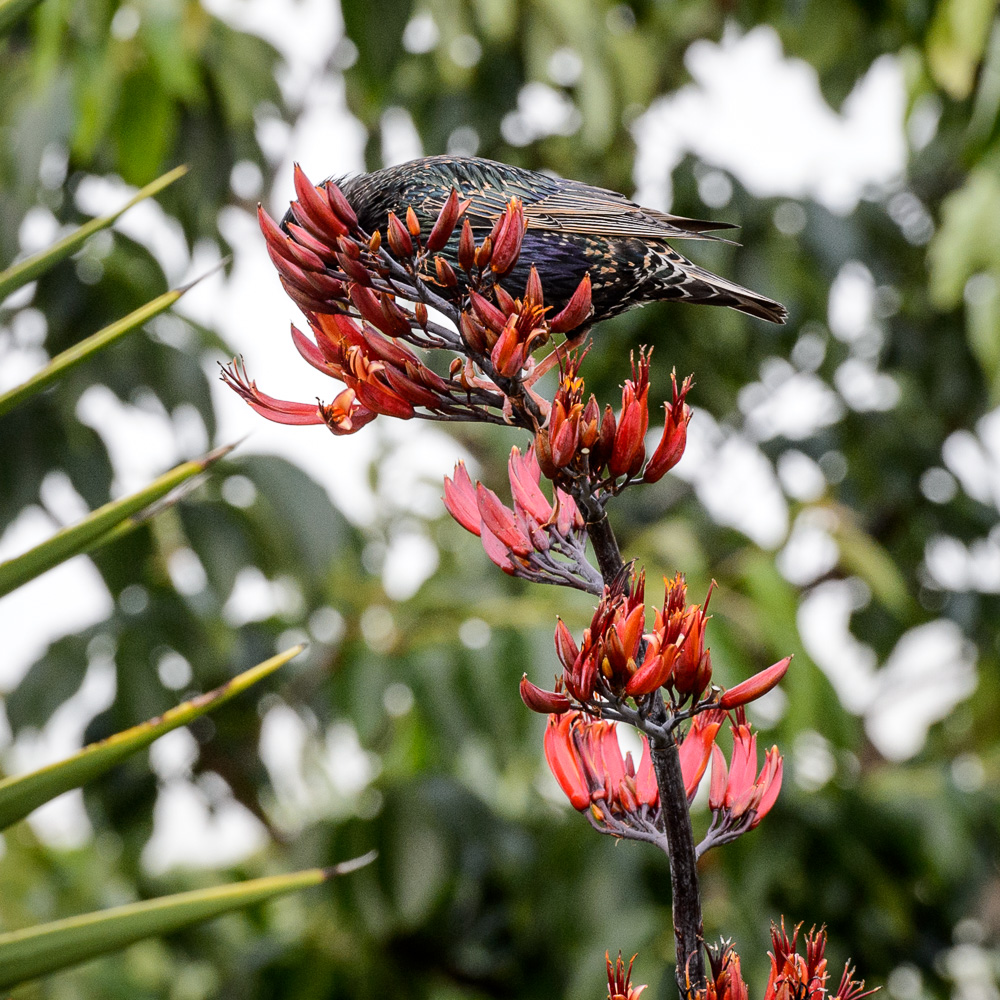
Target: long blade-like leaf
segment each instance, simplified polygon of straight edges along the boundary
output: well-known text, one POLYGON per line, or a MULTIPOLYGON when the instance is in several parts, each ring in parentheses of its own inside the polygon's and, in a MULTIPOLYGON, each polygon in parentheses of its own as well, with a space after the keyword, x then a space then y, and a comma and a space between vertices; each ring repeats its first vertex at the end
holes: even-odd
POLYGON ((72 756, 32 772, 0 781, 0 831, 19 821, 35 809, 59 795, 93 780, 129 756, 141 750, 166 733, 188 723, 223 704, 278 669, 301 652, 304 646, 297 645, 240 674, 220 687, 191 699, 171 709, 162 715, 86 747, 72 756))
POLYGON ((242 907, 259 903, 296 890, 320 884, 337 875, 352 871, 373 860, 376 854, 372 853, 327 869, 312 869, 289 875, 273 876, 235 884, 187 892, 82 915, 0 935, 0 988, 4 989, 110 952, 118 950, 145 938, 167 934, 242 907))
POLYGON ((43 368, 25 382, 0 395, 0 416, 43 389, 60 376, 92 354, 108 346, 124 335, 167 309, 182 296, 184 290, 172 290, 156 298, 124 317, 81 341, 56 356, 43 368))
POLYGON ((14 291, 38 277, 77 249, 94 233, 111 225, 128 209, 139 202, 158 193, 185 174, 188 168, 180 165, 144 187, 119 210, 109 215, 92 219, 48 248, 13 265, 0 273, 0 303, 14 291))
POLYGON ((229 452, 232 446, 227 446, 216 450, 201 458, 183 463, 161 476, 144 489, 124 498, 108 503, 78 523, 61 530, 47 540, 22 555, 0 563, 0 598, 6 594, 69 558, 92 547, 94 542, 118 524, 161 498, 190 478, 206 470, 209 466, 229 452))
MULTIPOLYGON (((52 382, 89 357, 114 343, 120 338, 166 310, 205 277, 218 268, 211 270, 197 279, 177 289, 169 291, 145 304, 126 316, 93 334, 54 357, 47 365, 23 383, 0 395, 0 416, 48 386, 52 382)), ((222 266, 228 261, 223 261, 218 267, 222 266)))
POLYGON ((6 33, 18 20, 29 12, 41 0, 0 0, 0 36, 6 33))

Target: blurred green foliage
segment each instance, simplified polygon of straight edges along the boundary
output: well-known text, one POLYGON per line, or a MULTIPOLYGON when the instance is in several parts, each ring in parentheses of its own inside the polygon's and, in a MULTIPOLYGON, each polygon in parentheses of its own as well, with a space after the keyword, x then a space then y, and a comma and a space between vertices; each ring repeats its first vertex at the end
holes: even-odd
MULTIPOLYGON (((851 955, 870 984, 889 982, 894 1000, 945 996, 967 982, 978 951, 996 966, 1000 937, 997 585, 934 583, 924 562, 928 543, 945 536, 987 556, 997 519, 996 456, 976 424, 1000 399, 1000 26, 987 0, 862 3, 850 0, 780 2, 504 0, 342 1, 349 45, 330 54, 328 72, 344 78, 349 109, 368 130, 367 166, 379 167, 388 108, 406 108, 428 154, 446 151, 458 131, 484 155, 631 191, 634 150, 629 124, 655 99, 688 83, 683 54, 696 39, 718 40, 727 26, 772 25, 789 56, 807 60, 834 109, 881 54, 896 55, 906 75, 908 116, 938 115, 930 140, 910 146, 905 185, 937 226, 930 243, 908 240, 887 195, 871 197, 844 218, 804 201, 804 229, 792 236, 774 224, 782 200, 757 200, 738 184, 724 209, 701 203, 691 156, 674 171, 674 212, 738 222, 742 248, 724 248, 704 263, 789 303, 793 321, 777 331, 713 309, 650 307, 605 324, 586 363, 588 386, 614 401, 630 348, 656 342, 654 394, 665 392, 668 366, 698 375, 693 402, 734 433, 745 427, 746 392, 774 362, 816 347, 815 375, 837 393, 853 348, 827 330, 829 288, 847 260, 863 262, 881 296, 879 370, 898 385, 899 399, 888 411, 851 409, 802 439, 773 435, 759 445, 772 464, 800 451, 829 472, 819 498, 788 501, 790 516, 823 516, 838 547, 835 566, 798 586, 777 571, 774 553, 712 519, 685 483, 675 479, 625 497, 613 511, 623 548, 656 575, 685 569, 696 594, 719 579, 711 641, 719 680, 730 683, 792 651, 785 712, 767 734, 789 755, 789 778, 775 811, 755 833, 705 859, 706 934, 735 938, 752 990, 763 990, 769 918, 828 924, 834 964, 851 955), (909 629, 945 617, 976 649, 978 685, 907 763, 885 762, 803 648, 798 616, 816 586, 850 577, 865 582, 850 630, 883 664, 909 629), (501 127, 526 82, 552 85, 580 110, 578 130, 512 146, 501 127), (943 473, 942 447, 956 432, 982 449, 987 468, 979 484, 943 473), (565 48, 580 57, 575 83, 550 80, 552 53, 565 48), (427 47, 402 44, 413 16, 430 15, 437 32, 427 47), (949 490, 920 488, 932 468, 949 490)), ((412 598, 398 602, 384 592, 380 560, 399 532, 398 511, 383 503, 365 528, 352 524, 307 475, 284 459, 236 454, 196 495, 92 558, 115 604, 107 621, 55 642, 4 698, 12 737, 25 739, 81 687, 90 663, 111 652, 117 695, 86 727, 89 741, 161 712, 178 700, 156 669, 169 652, 190 663, 189 688, 204 690, 271 654, 288 631, 312 633, 313 647, 257 702, 245 697, 196 734, 199 787, 233 797, 265 824, 272 842, 226 878, 329 864, 377 846, 379 862, 348 880, 152 943, 21 990, 16 997, 521 998, 600 996, 604 949, 638 951, 637 976, 655 998, 672 995, 668 876, 665 861, 640 845, 614 846, 542 790, 541 720, 522 709, 515 687, 523 669, 539 682, 556 669, 550 638, 557 612, 578 631, 590 617, 587 597, 520 585, 495 572, 476 541, 442 518, 410 525, 437 543, 440 565, 412 598), (263 725, 278 709, 295 713, 305 734, 306 801, 273 786, 256 750, 263 725), (267 618, 234 626, 223 612, 238 576, 252 566, 295 596, 267 618), (375 775, 360 791, 321 764, 351 725, 375 775), (192 550, 206 572, 200 590, 177 590, 170 559, 192 550)), ((44 0, 0 46, 0 265, 15 259, 25 215, 43 209, 63 224, 84 222, 73 198, 85 175, 113 173, 136 186, 183 162, 192 172, 158 198, 188 241, 210 240, 227 253, 218 212, 242 201, 229 187, 234 165, 250 160, 271 184, 274 164, 260 147, 260 119, 296 120, 275 80, 282 60, 269 45, 224 23, 190 0, 150 0, 119 8, 109 0, 44 0)), ((113 469, 105 441, 76 415, 82 393, 100 383, 124 402, 154 396, 168 413, 193 405, 211 441, 216 427, 202 355, 224 348, 217 332, 179 319, 180 335, 134 334, 0 422, 0 529, 40 498, 43 480, 60 469, 92 510, 110 499, 113 469)), ((73 851, 46 845, 25 823, 8 832, 0 865, 0 922, 4 930, 224 879, 194 866, 154 876, 141 864, 159 788, 145 761, 131 761, 88 788, 84 802, 95 834, 73 851)), ((14 351, 18 315, 35 309, 45 317, 44 351, 51 357, 168 288, 167 278, 149 250, 119 233, 102 250, 99 275, 72 258, 39 280, 29 302, 0 307, 0 351, 14 351)), ((488 484, 499 487, 512 437, 491 429, 461 434, 488 484)), ((343 443, 324 441, 332 465, 343 443)))

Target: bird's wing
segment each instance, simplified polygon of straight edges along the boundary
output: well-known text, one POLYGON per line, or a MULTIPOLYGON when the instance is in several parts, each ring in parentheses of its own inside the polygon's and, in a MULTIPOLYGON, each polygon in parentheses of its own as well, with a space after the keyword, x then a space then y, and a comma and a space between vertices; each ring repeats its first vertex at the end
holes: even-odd
POLYGON ((608 237, 650 239, 722 239, 710 234, 710 230, 736 228, 724 223, 690 219, 640 207, 617 193, 584 185, 567 185, 539 199, 525 204, 525 214, 534 228, 608 237))
MULTIPOLYGON (((519 184, 516 179, 483 172, 470 179, 476 183, 457 184, 460 195, 471 200, 467 214, 473 225, 491 224, 504 210, 510 198, 519 197, 523 200, 525 216, 533 229, 624 239, 631 237, 646 240, 691 239, 730 241, 711 234, 713 230, 737 228, 727 223, 691 219, 641 207, 617 192, 577 182, 563 181, 543 175, 533 175, 533 179, 544 181, 544 185, 519 184)), ((428 193, 426 204, 421 206, 426 212, 435 211, 440 197, 440 189, 428 193)))

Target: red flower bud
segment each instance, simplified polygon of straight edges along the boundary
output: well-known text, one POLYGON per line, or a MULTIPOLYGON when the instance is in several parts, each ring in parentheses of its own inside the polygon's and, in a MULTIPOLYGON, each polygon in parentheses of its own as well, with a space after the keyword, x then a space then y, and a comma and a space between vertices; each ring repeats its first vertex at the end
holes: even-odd
POLYGON ((325 302, 304 292, 292 282, 283 276, 279 275, 282 286, 286 292, 305 312, 318 315, 331 313, 338 311, 340 307, 329 302, 325 302))
POLYGON ((671 644, 666 646, 662 651, 647 658, 631 677, 625 687, 625 693, 632 697, 639 697, 649 694, 668 683, 671 678, 674 664, 677 657, 677 647, 671 644))
POLYGON ((326 181, 324 186, 330 205, 350 232, 358 229, 357 217, 353 209, 337 185, 331 181, 326 181))
POLYGON ((645 469, 643 477, 646 482, 656 482, 679 461, 685 448, 687 427, 692 415, 690 408, 686 403, 686 397, 693 383, 689 375, 678 390, 676 373, 672 372, 671 376, 673 392, 672 403, 665 404, 665 424, 661 440, 645 469))
POLYGON ((286 256, 292 259, 305 270, 320 273, 325 272, 326 266, 325 262, 318 254, 306 247, 300 245, 296 242, 289 239, 285 243, 286 256))
POLYGON ((492 257, 493 249, 492 241, 488 236, 476 251, 475 258, 475 264, 478 269, 482 270, 489 264, 492 257))
POLYGON ((514 376, 524 367, 525 357, 524 345, 519 340, 516 317, 512 316, 503 330, 491 352, 491 361, 494 367, 499 374, 509 378, 514 376))
POLYGON ((464 311, 460 316, 459 328, 466 345, 476 354, 484 354, 489 347, 485 329, 480 322, 468 313, 464 311))
POLYGON ((564 308, 550 320, 550 327, 554 333, 569 333, 581 326, 589 317, 592 312, 592 295, 591 280, 588 272, 583 278, 564 308))
POLYGON ((533 264, 530 270, 528 279, 525 286, 524 301, 526 305, 537 306, 542 306, 544 303, 544 295, 542 285, 536 268, 533 264))
POLYGON ((571 703, 569 698, 561 692, 551 692, 540 688, 529 681, 525 672, 522 677, 519 688, 522 701, 530 710, 543 714, 561 714, 569 710, 571 703))
POLYGON ((584 409, 581 422, 580 440, 583 448, 591 449, 597 441, 600 433, 600 410, 595 396, 592 393, 584 409))
POLYGON ((267 242, 268 246, 281 256, 287 259, 289 257, 288 238, 278 225, 263 208, 258 202, 257 213, 259 227, 267 242))
POLYGON ((590 790, 580 771, 578 764, 578 756, 573 742, 571 729, 576 716, 563 714, 558 716, 550 716, 544 738, 544 753, 548 764, 555 778, 575 809, 582 811, 588 809, 591 803, 590 790))
POLYGON ((608 467, 613 477, 629 474, 641 467, 645 454, 644 440, 645 426, 649 420, 644 407, 637 401, 633 401, 624 408, 617 430, 608 467))
POLYGON ((444 204, 432 229, 427 239, 426 247, 429 252, 436 253, 444 247, 453 233, 463 209, 460 204, 458 194, 455 188, 452 188, 450 195, 444 204))
POLYGON ((292 239, 301 246, 311 250, 319 256, 325 259, 330 259, 334 254, 333 248, 312 236, 307 230, 290 221, 286 223, 288 232, 292 239))
POLYGON ((365 286, 371 286, 372 282, 372 278, 367 269, 360 261, 351 257, 346 253, 337 253, 337 261, 340 268, 351 280, 365 286))
POLYGON ((458 282, 455 272, 449 262, 439 255, 435 260, 435 270, 438 283, 445 287, 455 287, 458 282))
POLYGON ((535 454, 542 472, 550 481, 558 474, 558 468, 553 461, 550 445, 549 428, 543 428, 536 432, 534 443, 535 454))
POLYGON ((554 637, 557 656, 565 670, 572 671, 579 654, 579 650, 571 633, 562 620, 558 619, 554 637))
POLYGON ((483 525, 507 548, 518 555, 527 555, 532 549, 530 541, 523 533, 512 511, 503 504, 495 493, 480 483, 476 488, 476 497, 483 525))
POLYGON ((316 232, 317 236, 328 236, 333 238, 347 234, 347 228, 331 207, 329 201, 314 187, 296 162, 293 172, 293 180, 297 196, 308 217, 313 223, 314 227, 306 226, 316 232))
MULTIPOLYGON (((773 806, 779 794, 782 782, 783 772, 783 759, 778 752, 777 747, 773 745, 766 758, 776 758, 776 762, 773 766, 769 783, 764 791, 756 810, 756 815, 750 827, 755 828, 773 806)), ((842 992, 838 995, 843 996, 842 992)))
POLYGON ((724 692, 719 701, 719 707, 725 710, 730 710, 754 700, 762 696, 772 689, 782 680, 788 669, 791 660, 789 656, 724 692))
POLYGON ((413 244, 409 233, 394 213, 390 212, 388 216, 387 235, 388 241, 393 254, 398 258, 409 257, 413 252, 413 244))
MULTIPOLYGON (((564 467, 572 461, 576 453, 579 442, 579 431, 580 413, 576 408, 570 415, 558 421, 553 421, 554 426, 550 426, 550 434, 549 439, 552 463, 558 468, 564 467)), ((554 416, 558 412, 562 415, 561 407, 554 406, 552 412, 554 416)))
POLYGON ((417 238, 420 234, 420 224, 416 214, 411 206, 408 206, 406 214, 406 223, 407 229, 412 238, 417 238))
POLYGON ((474 265, 476 251, 473 233, 469 220, 466 218, 464 221, 459 243, 458 258, 459 263, 463 270, 467 271, 471 271, 474 265))
POLYGON ((349 289, 349 294, 351 301, 358 310, 362 318, 372 325, 386 333, 392 335, 391 325, 388 323, 378 296, 371 289, 358 284, 352 284, 349 289))
POLYGON ((454 480, 445 476, 444 483, 445 494, 444 502, 448 511, 459 524, 475 535, 480 536, 481 517, 476 498, 476 492, 464 463, 460 461, 455 467, 454 480))
POLYGON ((503 221, 497 234, 490 264, 494 273, 501 276, 509 272, 518 259, 525 230, 523 203, 517 198, 512 198, 508 204, 503 221))
POLYGON ((340 376, 338 372, 334 371, 328 360, 319 347, 292 324, 291 333, 294 345, 302 357, 312 366, 325 373, 340 376))
POLYGON ((485 553, 492 562, 508 575, 515 575, 515 568, 510 557, 510 549, 502 543, 484 523, 481 527, 481 539, 485 553))
POLYGON ((471 292, 470 299, 473 308, 480 320, 498 334, 503 332, 507 324, 508 317, 499 309, 477 292, 471 292))
POLYGON ((725 758, 721 749, 714 742, 711 747, 712 767, 712 774, 710 786, 709 805, 712 812, 720 809, 724 801, 728 780, 728 773, 725 758))
POLYGON ((508 316, 517 310, 516 302, 512 296, 498 284, 492 287, 500 309, 508 316))
POLYGON ((546 523, 551 517, 553 510, 551 505, 540 488, 540 468, 531 448, 523 457, 518 448, 513 447, 508 462, 509 479, 516 510, 521 513, 532 518, 541 525, 546 523))
POLYGON ((340 237, 337 241, 337 246, 342 253, 353 260, 359 260, 361 255, 361 246, 352 238, 346 236, 340 237))

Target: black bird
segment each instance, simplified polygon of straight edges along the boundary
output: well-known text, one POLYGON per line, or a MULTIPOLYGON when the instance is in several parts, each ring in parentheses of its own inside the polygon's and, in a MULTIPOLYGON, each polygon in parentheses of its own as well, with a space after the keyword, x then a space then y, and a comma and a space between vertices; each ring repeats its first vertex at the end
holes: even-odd
MULTIPOLYGON (((541 276, 547 302, 556 311, 562 308, 586 273, 590 272, 595 323, 650 301, 669 300, 726 306, 773 323, 784 324, 788 314, 784 306, 698 266, 669 246, 668 239, 719 239, 709 231, 734 227, 723 223, 683 218, 636 205, 620 193, 477 157, 435 156, 336 181, 368 233, 384 227, 390 210, 401 218, 411 205, 427 233, 453 187, 470 203, 466 213, 478 241, 486 236, 512 196, 522 199, 528 225, 517 266, 500 282, 514 295, 522 293, 532 264, 541 276)), ((457 230, 444 254, 453 257, 457 251, 457 230)))

